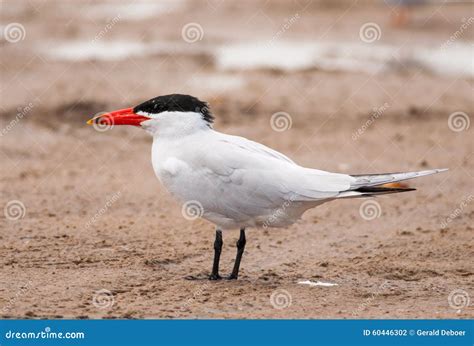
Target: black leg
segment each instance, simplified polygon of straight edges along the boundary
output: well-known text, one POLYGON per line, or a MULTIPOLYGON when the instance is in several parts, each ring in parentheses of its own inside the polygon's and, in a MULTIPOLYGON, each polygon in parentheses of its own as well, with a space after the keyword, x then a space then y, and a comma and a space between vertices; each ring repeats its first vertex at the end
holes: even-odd
POLYGON ((222 235, 222 231, 218 229, 216 231, 216 235, 214 245, 214 258, 212 272, 209 278, 211 280, 218 280, 222 278, 219 274, 219 262, 223 244, 222 235))
POLYGON ((240 268, 240 264, 244 250, 246 244, 245 229, 246 228, 242 228, 240 231, 240 235, 239 239, 236 244, 237 248, 237 253, 232 273, 231 274, 227 279, 232 280, 234 280, 238 278, 239 268, 240 268))

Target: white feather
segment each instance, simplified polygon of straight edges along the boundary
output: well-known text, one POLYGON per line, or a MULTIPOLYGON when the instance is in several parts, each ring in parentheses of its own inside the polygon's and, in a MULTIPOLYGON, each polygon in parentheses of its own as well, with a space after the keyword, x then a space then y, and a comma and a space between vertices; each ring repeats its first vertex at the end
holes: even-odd
MULTIPOLYGON (((182 202, 197 201, 203 206, 204 217, 223 229, 247 227, 285 227, 297 221, 306 210, 336 198, 361 195, 357 191, 345 192, 361 186, 372 186, 388 180, 395 181, 402 176, 364 177, 355 177, 345 174, 332 173, 300 166, 284 155, 263 145, 241 137, 223 134, 213 130, 202 121, 200 113, 167 112, 141 124, 154 136, 152 152, 152 160, 154 171, 165 187, 182 202)), ((432 172, 418 172, 419 177, 432 172)), ((404 176, 406 180, 415 176, 409 174, 404 176)))

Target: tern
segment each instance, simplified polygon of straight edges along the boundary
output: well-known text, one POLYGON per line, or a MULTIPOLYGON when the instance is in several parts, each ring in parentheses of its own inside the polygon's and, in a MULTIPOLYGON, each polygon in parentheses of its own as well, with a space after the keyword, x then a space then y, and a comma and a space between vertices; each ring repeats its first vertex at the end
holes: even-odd
POLYGON ((448 169, 436 169, 412 172, 354 175, 335 173, 301 166, 281 153, 261 144, 242 137, 225 134, 212 129, 214 117, 207 103, 188 95, 172 94, 153 98, 134 107, 103 113, 89 120, 87 124, 114 125, 131 125, 143 128, 153 137, 152 152, 152 164, 155 174, 165 188, 182 203, 192 202, 199 207, 198 215, 216 225, 212 272, 208 279, 215 280, 221 279, 219 272, 219 262, 223 244, 222 230, 240 229, 240 236, 237 242, 237 253, 233 269, 228 279, 237 279, 246 241, 245 230, 249 228, 286 227, 296 222, 305 211, 330 201, 343 198, 355 198, 410 191, 415 189, 398 187, 387 187, 386 184, 438 173, 448 169))

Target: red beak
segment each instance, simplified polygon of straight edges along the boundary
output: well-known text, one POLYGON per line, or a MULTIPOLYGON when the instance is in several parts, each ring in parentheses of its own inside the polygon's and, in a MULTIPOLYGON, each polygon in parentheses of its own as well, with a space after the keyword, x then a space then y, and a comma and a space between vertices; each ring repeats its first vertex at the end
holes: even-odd
POLYGON ((134 113, 133 108, 125 108, 127 109, 122 109, 114 111, 101 114, 87 121, 87 124, 91 125, 95 123, 105 125, 127 125, 140 126, 140 123, 150 118, 134 113))

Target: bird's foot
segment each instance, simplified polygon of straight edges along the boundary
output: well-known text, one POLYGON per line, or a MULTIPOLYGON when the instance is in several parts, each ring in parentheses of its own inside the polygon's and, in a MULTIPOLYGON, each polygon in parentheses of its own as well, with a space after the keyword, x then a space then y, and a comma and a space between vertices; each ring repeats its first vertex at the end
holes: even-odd
POLYGON ((228 276, 227 275, 226 280, 237 280, 238 278, 238 276, 233 274, 232 274, 228 276))
POLYGON ((209 280, 215 281, 216 280, 220 280, 223 278, 218 274, 212 274, 209 276, 209 280))

